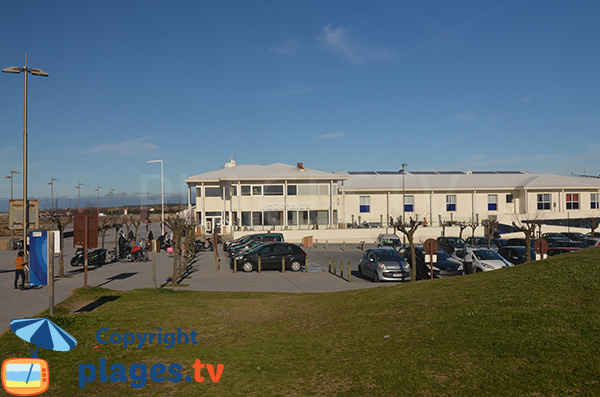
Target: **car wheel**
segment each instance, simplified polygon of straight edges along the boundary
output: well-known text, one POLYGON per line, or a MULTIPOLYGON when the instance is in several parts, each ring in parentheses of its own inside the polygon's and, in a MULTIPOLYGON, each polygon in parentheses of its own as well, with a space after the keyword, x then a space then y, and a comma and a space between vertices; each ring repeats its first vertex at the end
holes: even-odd
POLYGON ((251 272, 253 270, 253 266, 252 262, 246 261, 248 262, 244 262, 242 266, 242 270, 245 272, 251 272))
POLYGON ((361 266, 359 266, 358 269, 358 277, 360 278, 364 278, 364 274, 363 274, 361 266))
POLYGON ((377 282, 376 283, 380 281, 379 278, 378 273, 375 269, 374 271, 373 278, 373 282, 377 282))
POLYGON ((290 265, 292 271, 296 272, 300 270, 301 269, 301 265, 300 262, 293 260, 290 265))
POLYGON ((475 273, 480 273, 483 271, 479 268, 478 267, 475 271, 475 273))

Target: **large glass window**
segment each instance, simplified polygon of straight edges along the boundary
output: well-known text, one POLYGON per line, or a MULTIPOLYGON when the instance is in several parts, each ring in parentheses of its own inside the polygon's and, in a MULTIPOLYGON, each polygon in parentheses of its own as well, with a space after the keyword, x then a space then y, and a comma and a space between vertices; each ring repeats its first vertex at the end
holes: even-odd
POLYGON ((407 212, 413 212, 414 208, 414 196, 410 195, 404 197, 404 211, 407 212))
POLYGON ((597 193, 591 193, 590 196, 590 208, 593 209, 600 209, 599 202, 599 194, 597 193))
POLYGON ((579 205, 579 194, 566 194, 566 209, 569 210, 576 210, 580 208, 579 205))
POLYGON ((494 194, 488 194, 488 211, 496 211, 497 209, 498 195, 494 194))
POLYGON ((267 225, 281 225, 283 220, 283 212, 281 211, 265 211, 264 214, 264 224, 267 225))
POLYGON ((456 195, 446 195, 446 210, 449 211, 456 211, 456 195))
POLYGON ((297 185, 288 185, 287 188, 287 195, 289 196, 293 196, 297 195, 297 185))
POLYGON ((359 201, 360 199, 359 206, 359 212, 364 213, 369 213, 370 211, 370 196, 360 196, 359 201))
POLYGON ((261 196, 262 194, 262 186, 260 185, 253 185, 252 188, 252 196, 261 196))
POLYGON ((205 187, 205 196, 208 197, 221 197, 222 193, 222 191, 220 187, 205 187))
POLYGON ((265 185, 263 190, 265 196, 282 196, 283 194, 283 185, 265 185))
POLYGON ((551 208, 551 195, 549 194, 537 194, 537 209, 540 210, 550 210, 551 208))
POLYGON ((252 225, 251 220, 251 212, 249 211, 244 211, 242 212, 241 221, 242 221, 241 224, 243 226, 250 226, 252 225))
POLYGON ((297 191, 298 195, 328 195, 329 193, 329 185, 321 185, 308 184, 304 185, 297 185, 297 191))
POLYGON ((263 224, 262 221, 262 214, 263 213, 254 211, 253 213, 252 211, 252 224, 255 226, 259 226, 263 224))
POLYGON ((251 186, 249 185, 242 185, 241 188, 241 196, 250 196, 251 194, 251 186))

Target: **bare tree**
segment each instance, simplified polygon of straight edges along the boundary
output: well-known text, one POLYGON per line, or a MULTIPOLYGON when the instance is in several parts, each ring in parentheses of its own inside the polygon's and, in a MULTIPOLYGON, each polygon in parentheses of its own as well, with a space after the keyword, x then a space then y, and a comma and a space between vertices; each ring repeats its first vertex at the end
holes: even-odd
POLYGON ((463 231, 469 226, 466 222, 456 222, 456 226, 457 224, 459 228, 459 237, 462 238, 463 231))
POLYGON ((482 219, 482 225, 484 226, 485 230, 485 235, 487 238, 487 243, 488 249, 489 249, 491 245, 491 241, 494 236, 494 233, 498 225, 499 224, 497 220, 484 219, 483 221, 482 219))
POLYGON ((600 218, 599 216, 593 217, 595 216, 592 216, 588 217, 589 226, 591 230, 591 237, 594 238, 595 236, 595 231, 598 227, 600 224, 600 218))
POLYGON ((103 250, 105 247, 105 237, 109 229, 110 230, 112 226, 112 217, 103 216, 99 218, 99 230, 101 234, 101 246, 103 250))
POLYGON ((518 226, 513 220, 513 226, 520 230, 525 234, 526 244, 526 258, 527 262, 531 262, 531 242, 533 238, 534 240, 536 228, 540 227, 539 228, 541 232, 541 226, 543 223, 543 221, 539 219, 534 219, 530 220, 522 220, 518 226))
POLYGON ((467 222, 467 226, 471 228, 472 230, 472 235, 471 237, 475 238, 475 231, 479 225, 478 221, 472 221, 468 223, 467 222))
MULTIPOLYGON (((415 253, 414 236, 415 232, 422 223, 421 221, 412 221, 408 223, 403 223, 401 217, 398 218, 395 224, 395 228, 404 234, 408 240, 411 253, 411 266, 412 270, 411 275, 411 282, 416 280, 417 265, 415 253)), ((416 216, 416 219, 419 219, 419 216, 416 216)))

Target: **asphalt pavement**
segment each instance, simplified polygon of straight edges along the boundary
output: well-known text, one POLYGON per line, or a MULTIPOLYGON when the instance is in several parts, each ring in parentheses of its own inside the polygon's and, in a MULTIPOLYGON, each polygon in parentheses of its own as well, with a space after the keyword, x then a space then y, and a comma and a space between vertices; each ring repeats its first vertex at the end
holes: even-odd
MULTIPOLYGON (((362 252, 357 245, 330 244, 305 249, 308 255, 308 273, 304 268, 299 272, 266 271, 246 273, 242 271, 233 272, 225 254, 219 246, 220 267, 218 271, 213 252, 204 251, 197 254, 186 278, 179 280, 178 290, 209 291, 241 291, 303 293, 331 292, 358 289, 393 284, 389 283, 374 283, 358 278, 357 271, 362 252), (329 263, 335 261, 336 267, 336 275, 329 272, 329 263), (343 266, 344 276, 340 278, 340 261, 343 266), (348 282, 348 262, 351 268, 351 276, 348 282)), ((18 251, 0 251, 0 299, 3 303, 0 312, 0 332, 7 331, 12 319, 29 317, 37 314, 49 308, 49 286, 38 287, 21 290, 13 288, 14 274, 14 261, 18 251)), ((154 287, 152 253, 149 262, 115 262, 98 267, 89 266, 88 271, 88 285, 102 287, 115 290, 129 290, 154 287)), ((55 305, 69 297, 74 289, 84 286, 83 267, 72 267, 69 263, 75 252, 71 237, 65 240, 65 278, 55 278, 55 305)), ((166 252, 155 253, 156 283, 157 288, 173 288, 166 283, 172 274, 173 258, 167 256, 166 252)), ((114 234, 108 233, 105 240, 105 248, 110 249, 114 248, 114 234)), ((155 236, 159 235, 159 224, 152 224, 150 228, 155 236)), ((138 233, 142 237, 146 237, 147 233, 143 225, 138 233)), ((58 255, 55 255, 55 274, 58 274, 58 255)))

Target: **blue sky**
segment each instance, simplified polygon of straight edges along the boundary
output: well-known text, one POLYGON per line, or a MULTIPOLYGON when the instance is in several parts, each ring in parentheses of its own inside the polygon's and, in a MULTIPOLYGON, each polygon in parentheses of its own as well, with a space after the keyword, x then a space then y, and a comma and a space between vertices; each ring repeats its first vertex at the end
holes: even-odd
MULTIPOLYGON (((128 202, 156 202, 160 189, 160 164, 147 164, 145 160, 164 159, 166 192, 186 201, 185 177, 215 170, 232 157, 240 164, 304 163, 305 167, 326 171, 361 170, 397 170, 404 159, 410 170, 524 170, 535 172, 600 175, 599 151, 600 57, 597 47, 600 30, 597 20, 600 4, 596 1, 314 1, 248 1, 5 1, 0 14, 0 68, 24 65, 24 54, 28 53, 28 65, 49 72, 50 78, 29 77, 28 133, 29 137, 29 198, 40 198, 42 208, 48 203, 50 175, 58 179, 53 188, 61 206, 76 205, 76 184, 81 181, 82 202, 96 203, 96 186, 105 205, 110 201, 109 191, 125 192, 128 202)), ((23 75, 5 74, 0 74, 0 172, 22 171, 23 131, 23 75)), ((10 180, 2 179, 0 200, 10 198, 10 180)), ((15 198, 22 198, 22 174, 14 178, 15 198)))

